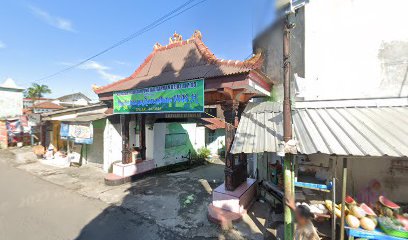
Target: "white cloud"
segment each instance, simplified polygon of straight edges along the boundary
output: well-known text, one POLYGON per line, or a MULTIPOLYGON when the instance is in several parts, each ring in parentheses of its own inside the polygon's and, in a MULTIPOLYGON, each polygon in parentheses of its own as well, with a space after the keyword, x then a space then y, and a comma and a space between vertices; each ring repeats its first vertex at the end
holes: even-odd
POLYGON ((130 63, 118 60, 115 60, 112 62, 118 65, 121 65, 130 66, 130 63))
POLYGON ((39 18, 48 24, 59 29, 72 32, 76 32, 73 26, 71 21, 67 19, 59 17, 60 16, 54 16, 43 10, 37 7, 31 6, 29 6, 30 10, 31 10, 32 14, 39 18))
POLYGON ((0 41, 0 49, 5 48, 6 48, 6 44, 4 42, 0 41))
POLYGON ((120 79, 123 78, 122 76, 110 73, 107 71, 111 69, 110 68, 102 64, 95 61, 89 61, 84 64, 79 66, 80 69, 89 70, 93 70, 101 76, 101 78, 112 82, 120 79))

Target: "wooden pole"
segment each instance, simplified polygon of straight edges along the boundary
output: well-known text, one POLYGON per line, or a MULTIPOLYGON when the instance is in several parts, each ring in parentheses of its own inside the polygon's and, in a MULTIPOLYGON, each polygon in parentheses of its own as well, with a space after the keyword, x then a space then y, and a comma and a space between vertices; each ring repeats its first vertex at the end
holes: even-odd
MULTIPOLYGON (((290 23, 289 15, 287 15, 283 31, 283 64, 284 70, 283 89, 284 93, 283 106, 283 119, 284 141, 286 142, 292 139, 292 127, 291 110, 290 87, 290 72, 291 68, 290 57, 290 29, 294 27, 294 25, 290 23)), ((295 200, 294 195, 292 159, 291 154, 287 153, 284 160, 284 190, 285 198, 291 199, 295 200)), ((284 211, 284 224, 285 228, 284 232, 285 238, 283 239, 293 239, 294 228, 293 219, 294 221, 293 213, 289 206, 285 204, 284 211)))
POLYGON ((342 182, 342 198, 341 202, 342 206, 341 211, 341 217, 340 234, 340 240, 344 240, 345 219, 345 201, 347 186, 347 158, 343 158, 343 163, 342 182))

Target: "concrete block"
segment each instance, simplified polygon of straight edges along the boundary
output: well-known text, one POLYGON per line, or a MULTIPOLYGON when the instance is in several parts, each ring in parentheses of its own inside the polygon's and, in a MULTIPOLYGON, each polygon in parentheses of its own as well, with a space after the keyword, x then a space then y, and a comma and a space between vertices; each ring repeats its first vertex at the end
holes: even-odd
POLYGON ((154 160, 146 160, 139 163, 131 163, 127 164, 119 163, 114 163, 113 166, 113 174, 114 174, 121 177, 127 177, 135 175, 151 170, 155 168, 155 165, 154 160))
POLYGON ((237 188, 233 191, 226 191, 224 183, 218 187, 213 191, 213 206, 236 213, 243 214, 246 212, 246 208, 249 206, 256 194, 256 180, 254 179, 248 178, 246 182, 243 183, 237 188))

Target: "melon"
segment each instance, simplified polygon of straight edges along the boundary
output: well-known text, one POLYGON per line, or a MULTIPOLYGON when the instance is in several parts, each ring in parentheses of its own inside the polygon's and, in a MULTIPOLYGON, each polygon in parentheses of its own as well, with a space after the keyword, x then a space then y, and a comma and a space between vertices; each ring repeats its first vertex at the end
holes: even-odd
POLYGON ((371 219, 367 217, 364 217, 360 219, 360 224, 362 228, 369 231, 373 231, 375 229, 376 225, 371 219))
POLYGON ((360 206, 360 208, 362 208, 368 217, 369 216, 377 216, 377 215, 369 206, 364 203, 363 202, 360 206))
POLYGON ((347 225, 351 228, 358 228, 360 225, 360 220, 356 217, 352 215, 350 215, 350 214, 346 216, 346 221, 347 225))
POLYGON ((365 211, 361 208, 357 206, 353 206, 350 210, 350 213, 356 217, 360 219, 361 218, 365 217, 366 215, 365 211))
POLYGON ((345 202, 350 208, 352 205, 356 205, 357 204, 355 200, 350 196, 346 196, 345 201, 345 202))
POLYGON ((373 221, 376 227, 378 225, 378 221, 377 217, 371 216, 366 216, 373 221))
POLYGON ((380 196, 379 198, 379 202, 384 206, 389 208, 393 210, 396 210, 400 208, 400 206, 391 201, 385 197, 384 196, 380 196))

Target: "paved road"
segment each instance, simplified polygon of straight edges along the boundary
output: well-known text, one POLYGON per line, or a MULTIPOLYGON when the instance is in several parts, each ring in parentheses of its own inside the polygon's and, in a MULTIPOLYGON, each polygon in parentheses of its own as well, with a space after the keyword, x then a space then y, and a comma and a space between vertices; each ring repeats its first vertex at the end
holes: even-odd
POLYGON ((76 239, 96 240, 107 239, 182 239, 155 225, 153 221, 144 219, 119 207, 110 206, 98 200, 86 198, 76 193, 38 178, 28 173, 13 167, 2 161, 0 156, 0 240, 28 239, 32 240, 39 239, 43 240, 76 239))

